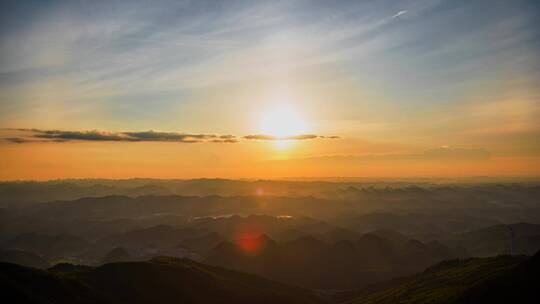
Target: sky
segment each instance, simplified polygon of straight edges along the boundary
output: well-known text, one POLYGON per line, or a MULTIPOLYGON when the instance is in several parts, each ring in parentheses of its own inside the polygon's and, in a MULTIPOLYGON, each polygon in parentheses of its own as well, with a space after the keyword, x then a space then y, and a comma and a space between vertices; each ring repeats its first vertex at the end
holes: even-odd
POLYGON ((149 177, 160 178, 220 177, 225 178, 469 176, 538 176, 540 168, 540 1, 439 1, 306 1, 81 1, 1 1, 0 16, 0 179, 113 178, 149 177))

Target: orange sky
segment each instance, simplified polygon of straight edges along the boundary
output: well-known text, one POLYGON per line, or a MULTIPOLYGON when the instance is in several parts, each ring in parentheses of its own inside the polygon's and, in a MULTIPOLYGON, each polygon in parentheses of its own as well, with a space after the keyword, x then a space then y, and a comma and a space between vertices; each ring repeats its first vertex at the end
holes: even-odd
MULTIPOLYGON (((394 153, 390 151, 373 154, 316 156, 317 146, 333 144, 327 143, 294 143, 285 148, 275 146, 275 143, 255 142, 232 144, 199 143, 189 144, 167 143, 119 143, 69 142, 67 143, 42 143, 8 144, 0 145, 1 165, 0 179, 108 178, 150 177, 155 178, 183 178, 206 177, 237 178, 325 177, 407 177, 430 176, 496 176, 537 175, 540 169, 538 157, 499 157, 475 155, 473 150, 463 152, 453 151, 449 148, 440 148, 449 150, 446 156, 423 152, 417 154, 406 152, 394 153), (313 153, 314 156, 303 157, 304 153, 313 153)), ((335 145, 344 144, 348 139, 337 139, 335 145)))
POLYGON ((144 1, 109 3, 59 1, 52 5, 37 3, 30 8, 15 2, 2 12, 0 41, 0 179, 41 179, 83 177, 124 178, 137 177, 172 178, 212 177, 240 178, 402 176, 537 175, 540 171, 540 64, 538 15, 536 1, 476 1, 472 2, 436 1, 236 1, 215 7, 208 5, 202 10, 196 1, 149 5, 144 1))

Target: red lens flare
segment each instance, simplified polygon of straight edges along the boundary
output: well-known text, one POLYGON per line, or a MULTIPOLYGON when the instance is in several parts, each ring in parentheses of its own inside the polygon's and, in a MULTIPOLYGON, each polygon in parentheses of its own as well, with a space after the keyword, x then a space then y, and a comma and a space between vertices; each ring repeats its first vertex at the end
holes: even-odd
POLYGON ((259 237, 250 237, 248 238, 242 238, 237 240, 236 242, 239 247, 244 251, 248 253, 255 253, 257 252, 261 249, 262 245, 262 239, 259 237))
POLYGON ((235 227, 235 241, 238 247, 242 250, 247 253, 255 253, 259 251, 263 245, 263 240, 259 237, 264 234, 266 229, 264 224, 254 217, 249 217, 251 218, 247 218, 235 227))

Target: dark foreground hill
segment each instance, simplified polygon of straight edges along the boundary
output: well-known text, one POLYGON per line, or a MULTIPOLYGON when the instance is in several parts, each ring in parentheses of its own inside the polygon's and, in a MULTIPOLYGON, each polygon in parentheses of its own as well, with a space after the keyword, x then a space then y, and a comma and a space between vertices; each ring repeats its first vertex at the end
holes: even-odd
POLYGON ((538 290, 540 283, 539 277, 540 273, 540 251, 530 259, 520 264, 514 269, 500 276, 496 276, 477 285, 466 291, 456 302, 459 304, 485 303, 536 303, 540 302, 540 294, 538 290))
POLYGON ((489 258, 475 258, 442 262, 419 274, 406 279, 398 280, 394 283, 390 282, 384 287, 369 291, 349 302, 349 304, 424 303, 452 304, 493 303, 538 303, 538 277, 540 273, 540 252, 531 258, 523 257, 500 256, 489 258))
MULTIPOLYGON (((15 303, 208 303, 324 303, 322 299, 307 290, 286 285, 252 275, 206 265, 184 259, 166 258, 157 258, 147 262, 130 262, 106 264, 100 267, 78 266, 67 264, 58 265, 46 271, 7 263, 0 263, 0 280, 3 298, 15 303)), ((538 303, 537 278, 540 273, 540 252, 533 257, 521 257, 501 256, 489 258, 475 258, 442 262, 415 276, 381 283, 355 292, 350 291, 326 296, 326 302, 339 303, 351 299, 347 304, 424 303, 452 304, 489 303, 538 303)))
POLYGON ((63 267, 61 271, 54 269, 47 271, 0 262, 0 283, 3 289, 2 295, 4 299, 11 299, 18 303, 190 303, 319 303, 320 299, 306 290, 278 283, 252 275, 227 270, 217 267, 208 266, 184 259, 164 258, 157 258, 147 262, 131 262, 107 264, 97 268, 63 267))

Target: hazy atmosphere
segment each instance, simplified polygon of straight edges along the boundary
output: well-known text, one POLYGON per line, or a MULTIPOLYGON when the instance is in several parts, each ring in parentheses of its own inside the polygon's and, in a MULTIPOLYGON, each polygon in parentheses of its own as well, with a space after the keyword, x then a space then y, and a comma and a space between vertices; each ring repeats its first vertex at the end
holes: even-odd
POLYGON ((540 1, 531 0, 307 0, 49 1, 21 0, 0 2, 0 282, 2 297, 14 303, 49 304, 161 304, 172 303, 409 304, 538 303, 540 260, 540 1))

